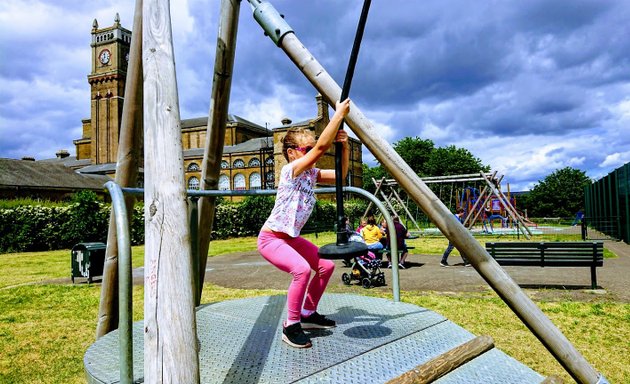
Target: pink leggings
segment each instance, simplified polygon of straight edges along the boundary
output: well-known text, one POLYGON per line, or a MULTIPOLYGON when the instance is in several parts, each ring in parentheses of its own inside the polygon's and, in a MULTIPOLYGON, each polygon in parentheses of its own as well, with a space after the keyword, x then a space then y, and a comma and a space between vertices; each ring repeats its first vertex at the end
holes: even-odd
POLYGON ((261 231, 258 238, 258 250, 266 260, 282 271, 290 273, 293 277, 288 289, 287 297, 288 321, 293 322, 300 321, 302 305, 305 310, 312 311, 316 310, 320 299, 334 270, 334 261, 319 258, 317 247, 309 241, 300 237, 293 238, 284 233, 261 231), (309 284, 311 270, 315 271, 315 275, 309 284), (304 302, 304 299, 308 286, 308 293, 304 302))

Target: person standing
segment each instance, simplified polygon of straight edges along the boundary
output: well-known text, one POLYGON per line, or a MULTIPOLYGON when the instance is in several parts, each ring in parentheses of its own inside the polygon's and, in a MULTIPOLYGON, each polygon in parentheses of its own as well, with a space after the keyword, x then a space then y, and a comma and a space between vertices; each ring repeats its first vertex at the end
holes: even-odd
POLYGON ((349 113, 350 99, 336 103, 336 111, 328 124, 316 141, 311 132, 302 128, 290 128, 282 142, 283 155, 288 162, 281 170, 275 204, 269 217, 260 230, 257 243, 258 250, 264 258, 277 268, 292 275, 292 280, 287 291, 287 318, 283 324, 282 340, 294 348, 308 348, 312 346, 310 338, 304 333, 303 329, 324 329, 336 327, 336 322, 317 312, 318 305, 334 269, 334 262, 326 259, 320 259, 317 246, 300 236, 301 230, 310 216, 316 201, 313 189, 316 183, 335 184, 335 169, 315 169, 315 164, 327 151, 335 141, 342 143, 342 180, 347 175, 349 156, 348 136, 346 132, 338 129, 344 118, 349 113), (311 269, 316 273, 311 280, 311 269))
MULTIPOLYGON (((449 240, 448 245, 442 256, 440 264, 443 267, 450 267, 447 260, 455 245, 449 240)), ((463 223, 464 217, 464 209, 460 207, 456 211, 455 216, 460 223, 463 223)), ((464 266, 468 267, 470 264, 465 257, 461 255, 464 262, 464 266)))

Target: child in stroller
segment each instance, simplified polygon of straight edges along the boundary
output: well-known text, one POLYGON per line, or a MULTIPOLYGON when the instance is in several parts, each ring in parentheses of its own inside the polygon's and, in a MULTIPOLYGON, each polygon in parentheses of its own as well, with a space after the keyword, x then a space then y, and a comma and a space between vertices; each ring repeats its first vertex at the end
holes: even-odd
POLYGON ((350 273, 343 273, 342 278, 343 284, 350 285, 353 280, 358 280, 364 288, 368 289, 373 286, 380 286, 385 285, 385 280, 384 273, 380 270, 381 260, 378 259, 375 254, 370 251, 368 251, 367 255, 362 255, 354 257, 354 261, 352 264, 352 269, 350 273))

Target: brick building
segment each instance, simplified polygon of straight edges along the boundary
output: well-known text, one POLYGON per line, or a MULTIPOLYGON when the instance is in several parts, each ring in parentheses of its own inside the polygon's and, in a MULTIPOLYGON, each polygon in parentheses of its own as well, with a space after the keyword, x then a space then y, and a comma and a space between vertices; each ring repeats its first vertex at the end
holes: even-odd
MULTIPOLYGON (((87 78, 91 88, 91 118, 82 120, 83 126, 82 137, 75 140, 76 156, 71 156, 65 151, 60 151, 55 159, 47 160, 61 163, 83 174, 97 174, 113 176, 115 172, 119 135, 124 97, 124 88, 132 32, 122 27, 117 14, 112 27, 100 28, 94 19, 92 31, 92 68, 87 78)), ((289 127, 305 127, 312 130, 317 137, 329 121, 328 106, 318 94, 315 98, 317 114, 314 118, 295 123, 285 118, 278 127, 269 129, 234 115, 228 116, 219 184, 219 189, 273 189, 281 168, 286 163, 281 150, 281 140, 289 127)), ((181 120, 185 177, 189 189, 199 188, 208 117, 181 120)), ((351 163, 349 167, 349 185, 362 186, 362 145, 357 139, 351 139, 351 163)), ((334 149, 319 161, 318 167, 334 169, 334 149)))

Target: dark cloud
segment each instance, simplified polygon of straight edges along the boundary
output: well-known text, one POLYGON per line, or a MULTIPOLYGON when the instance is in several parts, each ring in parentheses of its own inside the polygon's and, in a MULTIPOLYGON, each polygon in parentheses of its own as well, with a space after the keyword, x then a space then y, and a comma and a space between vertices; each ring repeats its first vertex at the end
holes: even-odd
MULTIPOLYGON (((477 150, 474 154, 493 167, 505 167, 518 185, 527 186, 559 167, 570 165, 595 173, 605 172, 600 165, 630 160, 630 144, 626 130, 630 119, 630 103, 626 101, 630 76, 630 3, 623 1, 534 0, 525 2, 373 0, 350 95, 392 143, 408 135, 432 139, 439 145, 455 144, 477 150)), ((85 78, 90 68, 90 30, 95 17, 102 26, 112 24, 115 12, 120 12, 122 24, 131 29, 133 4, 112 1, 88 2, 40 0, 32 2, 28 14, 16 8, 3 19, 13 21, 0 26, 0 156, 51 155, 62 146, 70 147, 80 129, 80 119, 89 116, 88 85, 85 78), (20 18, 36 20, 27 28, 20 18)), ((280 105, 276 115, 264 115, 268 120, 283 112, 295 119, 312 116, 315 90, 289 59, 263 32, 253 19, 249 3, 242 0, 231 99, 230 113, 247 114, 250 120, 263 124, 254 114, 268 105, 280 105)), ((211 91, 220 1, 208 0, 189 0, 186 8, 171 9, 181 114, 183 118, 207 115, 211 91)), ((358 0, 305 2, 292 0, 272 0, 275 7, 282 12, 300 40, 341 86, 363 2, 358 0)))

